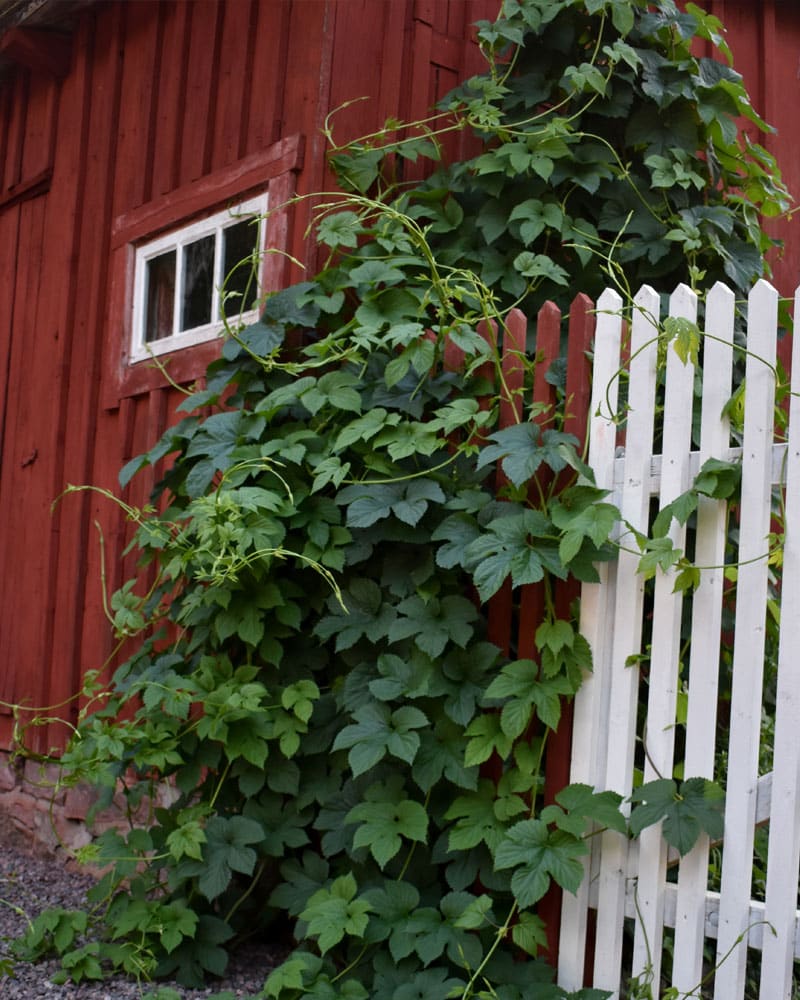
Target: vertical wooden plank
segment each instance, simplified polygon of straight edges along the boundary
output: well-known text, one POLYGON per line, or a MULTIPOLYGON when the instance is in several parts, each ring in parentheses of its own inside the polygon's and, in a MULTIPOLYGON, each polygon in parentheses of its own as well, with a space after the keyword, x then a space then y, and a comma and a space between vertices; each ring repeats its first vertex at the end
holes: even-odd
MULTIPOLYGON (((113 124, 118 120, 121 82, 120 42, 123 12, 118 4, 87 14, 76 42, 76 70, 65 88, 64 116, 58 137, 59 165, 51 195, 60 215, 53 225, 64 260, 76 262, 58 269, 72 278, 60 288, 58 308, 64 328, 64 382, 59 403, 61 439, 54 476, 54 493, 60 493, 68 483, 103 485, 95 459, 98 434, 98 400, 102 374, 109 232, 113 192, 112 183, 117 134, 113 124)), ((68 698, 80 687, 80 672, 87 667, 81 646, 81 619, 99 592, 99 583, 87 574, 87 548, 94 543, 89 494, 68 497, 56 510, 57 547, 52 556, 53 662, 50 695, 55 702, 68 698)))
POLYGON ((405 106, 410 93, 409 65, 412 55, 410 47, 411 29, 413 23, 412 0, 393 0, 385 5, 386 17, 381 49, 381 71, 378 82, 378 96, 377 117, 379 125, 391 118, 406 121, 411 120, 410 109, 405 106))
MULTIPOLYGON (((581 591, 580 630, 591 646, 594 660, 592 673, 586 676, 575 698, 570 781, 602 789, 605 778, 605 763, 608 728, 612 635, 610 629, 613 619, 610 598, 616 573, 614 564, 605 562, 598 565, 599 583, 584 584, 581 591)), ((612 289, 606 289, 598 300, 588 438, 589 442, 588 463, 594 471, 597 485, 602 488, 613 490, 617 428, 616 419, 618 399, 621 336, 622 332, 622 298, 612 289)), ((558 958, 558 984, 571 991, 582 987, 586 946, 591 859, 586 857, 584 865, 586 874, 575 895, 567 894, 563 898, 558 958)), ((593 853, 597 855, 596 844, 592 843, 593 853)))
POLYGON ((7 187, 5 180, 7 163, 9 152, 9 143, 12 117, 14 110, 13 98, 14 90, 14 76, 9 74, 0 90, 0 192, 6 191, 7 187))
POLYGON ((25 128, 21 153, 20 168, 21 179, 26 180, 41 173, 51 165, 53 150, 52 145, 54 120, 58 101, 58 85, 49 77, 36 75, 31 78, 25 109, 25 128))
MULTIPOLYGON (((714 778, 719 665, 726 536, 726 502, 700 496, 698 509, 694 561, 701 568, 701 581, 693 596, 684 769, 686 777, 714 778)), ((701 413, 700 462, 726 455, 730 442, 729 421, 723 410, 731 392, 735 295, 719 281, 710 292, 707 299, 703 348, 703 384, 701 413)), ((679 870, 672 983, 681 993, 691 991, 703 977, 705 903, 708 875, 709 840, 703 833, 693 848, 682 860, 679 870)))
MULTIPOLYGON (((16 326, 14 309, 18 307, 17 294, 18 283, 24 280, 18 272, 26 268, 26 258, 20 257, 19 246, 20 206, 13 206, 0 214, 0 286, 9 291, 0 297, 0 380, 0 497, 2 497, 2 475, 6 450, 11 447, 11 439, 7 436, 6 429, 13 412, 9 406, 9 381, 12 374, 12 356, 13 336, 16 326)), ((3 662, 8 665, 0 677, 0 700, 11 702, 15 670, 13 669, 14 659, 5 658, 3 662)), ((11 540, 6 532, 0 532, 0 566, 11 566, 10 554, 7 550, 11 540)), ((0 632, 0 652, 7 657, 14 654, 11 648, 4 648, 3 635, 7 629, 3 628, 0 632)), ((0 746, 4 746, 10 737, 10 727, 7 732, 0 728, 0 746)), ((0 704, 0 716, 10 714, 12 710, 0 704)), ((0 596, 4 588, 3 579, 11 574, 4 574, 0 581, 0 596)))
MULTIPOLYGON (((645 747, 644 782, 672 776, 681 638, 683 594, 674 592, 676 573, 674 568, 667 572, 656 572, 646 724, 643 740, 645 747)), ((664 508, 688 489, 694 389, 694 364, 681 361, 673 345, 667 351, 660 494, 658 507, 664 508)), ((660 981, 662 945, 664 889, 666 873, 666 845, 659 824, 644 829, 639 838, 638 911, 634 939, 633 976, 652 974, 654 983, 660 981)), ((670 299, 669 315, 696 323, 698 298, 686 285, 679 285, 670 299)), ((676 548, 685 549, 686 528, 673 521, 667 534, 676 548)))
POLYGON ((243 156, 264 148, 281 137, 281 113, 283 106, 283 96, 288 70, 287 62, 291 5, 287 3, 274 3, 269 0, 259 0, 257 7, 257 21, 253 34, 252 44, 255 48, 249 87, 252 92, 248 110, 249 116, 244 135, 243 156), (264 58, 263 45, 265 40, 269 40, 270 50, 269 58, 264 58))
MULTIPOLYGON (((300 134, 306 137, 306 165, 298 179, 298 194, 312 194, 325 189, 325 141, 321 133, 325 116, 330 108, 331 62, 335 36, 337 5, 326 2, 292 4, 288 38, 287 75, 283 98, 282 115, 284 134, 300 134)), ((304 227, 300 219, 292 243, 287 249, 297 258, 303 261, 310 273, 314 273, 320 252, 311 235, 304 235, 304 227)))
POLYGON ((182 148, 182 122, 193 113, 186 101, 186 85, 188 73, 189 41, 193 5, 186 0, 173 0, 163 6, 163 25, 155 112, 151 196, 156 197, 177 188, 182 148))
MULTIPOLYGON (((253 29, 256 23, 256 9, 254 0, 238 0, 220 5, 224 12, 218 63, 214 84, 216 97, 213 119, 209 120, 208 127, 212 137, 211 153, 208 167, 212 170, 231 164, 239 158, 243 131, 249 116, 249 106, 251 98, 251 85, 250 80, 254 55, 253 29)), ((268 54, 259 50, 258 57, 265 58, 268 54)))
MULTIPOLYGON (((790 423, 786 483, 785 531, 781 593, 781 622, 776 703, 768 864, 764 919, 775 933, 764 933, 761 966, 760 997, 782 999, 792 997, 797 903, 797 877, 800 864, 800 768, 800 667, 797 654, 796 622, 800 622, 800 397, 796 388, 790 406, 790 423)), ((800 372, 800 336, 794 339, 793 371, 800 372)), ((794 315, 800 318, 800 289, 795 294, 794 315)))
POLYGON ((56 330, 38 324, 41 283, 45 274, 45 199, 41 197, 23 203, 20 210, 20 256, 26 263, 20 270, 14 294, 16 308, 8 379, 7 410, 0 477, 0 507, 4 512, 3 524, 5 539, 3 565, 15 569, 4 576, 0 588, 0 605, 4 612, 4 627, 0 636, 0 662, 10 665, 15 674, 11 687, 12 701, 41 705, 44 693, 46 653, 43 619, 46 623, 47 553, 51 524, 49 512, 50 475, 54 454, 48 445, 58 418, 54 410, 54 391, 58 393, 57 363, 59 348, 56 330))
POLYGON ((189 47, 186 86, 186 113, 177 123, 181 133, 181 150, 178 183, 183 184, 195 179, 208 172, 210 162, 212 130, 208 124, 214 120, 216 103, 216 78, 220 53, 222 21, 226 4, 203 4, 192 4, 189 36, 183 43, 189 47))
MULTIPOLYGON (((611 688, 609 705, 607 762, 604 787, 627 797, 631 791, 639 683, 639 666, 629 664, 629 657, 640 653, 644 586, 637 568, 639 560, 631 534, 624 533, 618 561, 612 648, 609 675, 611 688)), ((625 444, 623 492, 620 505, 622 518, 637 531, 646 532, 648 527, 649 490, 655 399, 656 339, 660 297, 651 287, 643 286, 634 299, 628 405, 625 444)), ((627 841, 620 835, 609 830, 602 837, 594 986, 617 991, 619 983, 626 885, 627 841)))
POLYGON ((760 732, 768 566, 765 554, 770 523, 771 473, 774 409, 774 374, 769 366, 775 363, 777 316, 777 292, 763 279, 756 284, 748 300, 745 420, 743 442, 740 533, 734 651, 726 797, 725 829, 738 831, 736 836, 726 838, 722 872, 717 951, 717 963, 726 958, 715 972, 715 1000, 733 1000, 743 993, 747 950, 738 940, 746 941, 750 917, 751 878, 760 732))
MULTIPOLYGON (((118 133, 119 152, 116 165, 116 210, 120 213, 140 205, 149 199, 152 188, 152 161, 155 138, 155 107, 161 55, 161 4, 153 4, 143 0, 130 0, 125 5, 124 61, 118 133)), ((187 104, 191 95, 187 94, 187 104)))
POLYGON ((20 262, 18 244, 20 210, 19 206, 13 206, 0 213, 0 287, 9 291, 0 296, 0 461, 2 461, 3 445, 5 438, 4 430, 7 412, 7 398, 9 370, 11 361, 11 349, 14 326, 15 291, 17 280, 17 273, 20 262))
POLYGON ((522 420, 523 406, 522 394, 525 365, 524 360, 526 349, 527 318, 520 309, 512 309, 507 316, 503 333, 501 373, 502 381, 500 396, 500 427, 507 427, 522 420))
POLYGON ((30 83, 30 73, 19 69, 12 77, 12 83, 7 85, 11 95, 11 113, 6 140, 6 150, 4 158, 4 171, 2 179, 2 188, 7 191, 22 179, 22 161, 26 120, 26 113, 30 83))

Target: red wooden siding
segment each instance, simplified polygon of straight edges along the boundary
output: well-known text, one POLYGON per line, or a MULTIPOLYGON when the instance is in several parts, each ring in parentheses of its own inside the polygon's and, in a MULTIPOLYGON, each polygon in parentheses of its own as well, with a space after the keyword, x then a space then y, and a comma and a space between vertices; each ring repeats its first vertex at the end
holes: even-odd
MULTIPOLYGON (((149 446, 171 421, 177 394, 155 378, 136 378, 120 388, 120 354, 124 343, 127 270, 116 243, 127 224, 147 216, 163 220, 171 201, 275 149, 288 160, 270 182, 275 204, 295 189, 301 195, 332 188, 321 129, 333 108, 335 135, 342 141, 374 131, 388 118, 419 118, 453 85, 482 66, 477 47, 468 43, 472 22, 496 15, 498 0, 172 0, 115 0, 79 8, 71 34, 37 53, 35 38, 23 34, 7 47, 0 94, 0 567, 0 701, 60 702, 76 690, 82 670, 101 667, 113 648, 102 610, 99 526, 105 542, 107 591, 120 584, 134 567, 116 558, 131 528, 110 504, 91 493, 67 497, 51 514, 50 505, 68 483, 88 483, 114 490, 118 468, 149 446)), ((793 120, 799 97, 800 10, 793 4, 753 0, 713 0, 712 9, 729 25, 729 40, 759 112, 778 126, 777 136, 758 137, 778 156, 791 189, 800 192, 800 167, 793 120)), ((314 272, 314 247, 304 234, 309 210, 303 206, 274 220, 271 236, 314 272)), ((784 225, 787 250, 776 264, 776 283, 786 295, 800 277, 800 237, 784 225)), ((151 484, 144 475, 134 480, 127 497, 133 504, 145 503, 151 484)), ((285 263, 270 274, 272 284, 300 279, 303 272, 285 263)), ((466 136, 457 132, 447 141, 450 155, 464 155, 466 136)), ((0 705, 0 745, 10 737, 11 719, 0 705)))
MULTIPOLYGON (((330 110, 365 95, 336 118, 336 133, 343 141, 379 128, 387 117, 420 118, 463 74, 479 69, 480 55, 470 40, 473 21, 495 15, 495 0, 302 0, 222 0, 216 2, 130 0, 80 8, 72 31, 32 66, 23 49, 36 55, 35 38, 24 30, 0 83, 0 531, 0 701, 46 705, 64 701, 78 689, 82 670, 102 667, 114 647, 102 610, 100 529, 104 542, 107 592, 133 573, 132 559, 117 559, 130 528, 116 509, 94 493, 67 496, 51 514, 50 505, 69 483, 88 483, 114 490, 119 467, 152 444, 172 420, 177 393, 146 377, 120 393, 117 375, 125 305, 125 267, 120 289, 113 278, 114 236, 154 206, 163 214, 174 195, 268 153, 280 141, 291 162, 269 187, 274 204, 291 194, 331 189, 321 129, 330 110)), ((276 219, 270 236, 314 270, 313 245, 306 240, 307 208, 276 219)), ((144 505, 153 481, 142 475, 129 487, 127 500, 144 505)), ((283 265, 269 277, 272 283, 300 279, 303 273, 283 265)), ((0 745, 10 740, 9 710, 0 705, 0 745)))
MULTIPOLYGON (((796 200, 800 201, 800 139, 798 127, 798 109, 800 105, 800 5, 790 0, 708 0, 702 5, 720 19, 726 29, 726 39, 733 53, 735 69, 743 75, 754 109, 777 130, 765 136, 749 123, 746 129, 752 140, 763 145, 776 157, 788 188, 796 200)), ((792 296, 800 278, 800 229, 797 222, 780 221, 767 224, 767 228, 785 243, 784 252, 771 255, 774 272, 773 282, 783 296, 792 296)))

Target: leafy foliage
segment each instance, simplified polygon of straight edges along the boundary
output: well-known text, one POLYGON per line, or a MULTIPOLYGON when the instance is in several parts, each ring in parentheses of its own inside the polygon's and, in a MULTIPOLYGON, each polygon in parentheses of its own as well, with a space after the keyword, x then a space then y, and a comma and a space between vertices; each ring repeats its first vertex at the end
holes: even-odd
MULTIPOLYGON (((142 978, 171 974, 190 986, 224 972, 228 948, 248 933, 291 934, 296 948, 263 987, 273 1000, 523 997, 596 999, 597 990, 568 994, 551 983, 537 903, 554 884, 574 892, 583 876, 586 839, 599 827, 625 834, 663 820, 665 834, 682 852, 719 822, 715 792, 697 779, 644 786, 627 826, 617 796, 576 784, 541 802, 546 741, 591 665, 591 651, 572 620, 557 617, 552 598, 556 580, 596 580, 595 563, 613 554, 609 541, 619 514, 597 487, 559 413, 529 405, 534 363, 522 358, 524 390, 511 393, 498 362, 505 307, 518 300, 532 313, 547 296, 594 292, 608 280, 727 278, 741 288, 760 273, 768 244, 755 215, 780 211, 787 199, 767 153, 739 137, 738 116, 760 124, 733 69, 690 51, 694 36, 724 47, 719 23, 693 6, 681 14, 671 0, 506 0, 500 19, 479 29, 490 72, 463 84, 446 102, 455 128, 473 127, 484 144, 475 160, 439 168, 421 185, 402 184, 402 162, 439 156, 435 134, 397 138, 393 129, 334 151, 332 161, 349 196, 321 208, 315 234, 331 255, 319 275, 269 297, 258 324, 230 334, 202 389, 181 404, 185 417, 121 472, 121 482, 172 456, 149 513, 135 512, 136 544, 152 584, 127 583, 110 603, 117 634, 137 639, 134 653, 116 672, 102 708, 85 718, 63 761, 71 781, 93 779, 109 798, 123 781, 134 807, 149 783, 165 782, 176 791, 172 807, 156 810, 151 829, 105 834, 83 857, 111 866, 92 893, 93 918, 53 911, 36 922, 19 949, 32 958, 55 950, 75 980, 118 967, 142 978), (496 592, 540 583, 546 601, 532 656, 505 655, 488 640, 486 603, 496 592), (518 403, 517 420, 499 427, 499 411, 518 403), (497 322, 494 335, 477 331, 486 318, 497 322), (493 473, 499 464, 505 483, 498 496, 493 473)), ((705 466, 690 496, 674 503, 654 539, 644 542, 643 570, 674 563, 668 521, 689 517, 698 496, 736 488, 730 468, 705 466)), ((696 349, 691 328, 666 331, 687 358, 696 349)))

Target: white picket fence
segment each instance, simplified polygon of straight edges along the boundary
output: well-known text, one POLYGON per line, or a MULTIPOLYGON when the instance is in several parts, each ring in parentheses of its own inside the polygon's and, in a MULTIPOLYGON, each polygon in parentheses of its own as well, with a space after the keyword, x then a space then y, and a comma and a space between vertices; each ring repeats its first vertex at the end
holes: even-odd
MULTIPOLYGON (((674 775, 678 685, 689 684, 682 774, 719 779, 727 786, 720 891, 708 891, 709 841, 705 834, 678 865, 656 826, 645 830, 637 843, 611 831, 597 835, 579 894, 565 894, 559 952, 559 984, 571 990, 584 985, 584 955, 594 956, 589 984, 622 995, 630 974, 650 979, 654 999, 671 983, 682 995, 700 997, 699 983, 717 965, 701 994, 724 1000, 745 998, 749 951, 761 951, 760 983, 746 993, 761 1000, 786 1000, 800 995, 792 975, 800 950, 797 907, 800 836, 800 399, 791 396, 789 443, 776 444, 773 428, 778 293, 765 281, 754 286, 748 302, 745 419, 742 447, 734 450, 723 409, 732 392, 734 295, 720 283, 707 294, 704 324, 700 452, 691 448, 695 370, 668 349, 660 455, 653 455, 656 392, 658 295, 646 285, 637 295, 630 328, 630 365, 620 360, 623 301, 608 289, 598 302, 589 457, 599 485, 609 488, 626 521, 646 533, 653 496, 661 508, 687 489, 705 459, 742 457, 741 515, 728 744, 720 747, 717 722, 726 516, 725 502, 702 498, 697 517, 694 563, 705 568, 691 602, 673 591, 673 574, 659 571, 650 608, 630 534, 624 538, 617 561, 600 566, 601 582, 582 588, 581 627, 594 648, 594 671, 576 698, 571 780, 630 795, 635 767, 643 764, 645 781, 674 775), (772 492, 775 484, 785 484, 786 522, 781 591, 781 624, 773 772, 759 777, 763 673, 772 492), (755 826, 769 821, 769 861, 764 900, 750 898, 755 826), (627 427, 622 437, 611 417, 617 406, 619 371, 628 367, 627 427), (651 613, 649 676, 645 684, 635 657, 643 655, 643 614, 651 613), (674 928, 670 977, 663 977, 663 929, 674 928), (688 650, 681 650, 681 620, 691 635, 688 650), (646 702, 645 725, 636 719, 641 698, 646 702), (724 775, 718 772, 721 751, 728 757, 724 775)), ((669 316, 697 319, 695 293, 681 285, 670 298, 669 316)), ((800 339, 794 342, 793 371, 800 374, 800 339)), ((684 534, 674 521, 671 536, 681 546, 684 534)), ((800 288, 795 300, 795 316, 800 317, 800 288)))

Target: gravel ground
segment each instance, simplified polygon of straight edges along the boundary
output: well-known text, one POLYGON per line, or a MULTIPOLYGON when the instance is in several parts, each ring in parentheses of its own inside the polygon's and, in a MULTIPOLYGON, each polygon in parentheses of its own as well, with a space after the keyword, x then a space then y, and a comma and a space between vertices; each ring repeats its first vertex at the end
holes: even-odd
MULTIPOLYGON (((31 919, 47 907, 58 906, 75 909, 83 906, 86 891, 92 883, 92 878, 66 870, 61 862, 51 857, 34 856, 24 850, 16 831, 0 818, 0 962, 8 954, 7 939, 18 936, 26 929, 25 917, 13 908, 19 908, 31 919)), ((0 998, 8 1000, 138 1000, 149 991, 156 992, 158 987, 152 984, 138 985, 134 982, 118 979, 57 986, 49 980, 59 967, 55 960, 34 964, 16 962, 13 977, 4 975, 0 966, 0 998)), ((207 1000, 225 989, 236 998, 252 998, 258 994, 268 973, 280 956, 280 951, 264 945, 248 947, 231 958, 226 976, 203 990, 186 989, 173 982, 159 982, 158 986, 171 986, 183 1000, 207 1000)))

